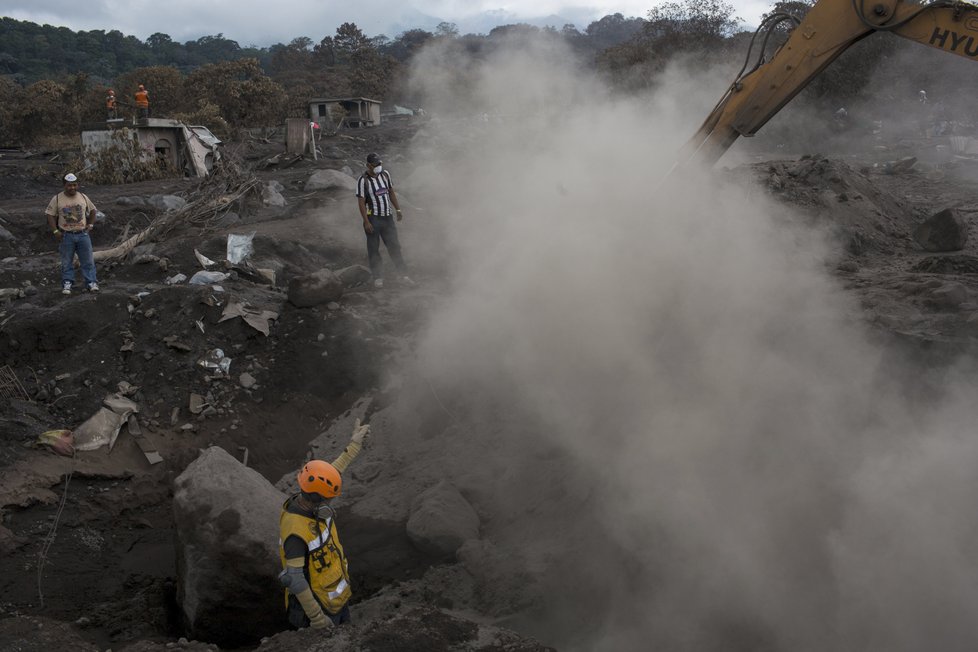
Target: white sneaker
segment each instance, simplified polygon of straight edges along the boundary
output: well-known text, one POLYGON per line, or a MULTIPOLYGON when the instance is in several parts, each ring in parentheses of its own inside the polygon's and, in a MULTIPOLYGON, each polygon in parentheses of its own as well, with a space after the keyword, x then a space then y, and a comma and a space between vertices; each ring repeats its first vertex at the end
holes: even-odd
POLYGON ((375 288, 382 288, 384 284, 383 279, 379 278, 378 278, 374 280, 373 284, 375 288))
POLYGON ((95 293, 99 292, 100 289, 97 283, 92 283, 88 285, 88 288, 89 292, 95 293))
POLYGON ((72 283, 70 282, 63 282, 62 290, 62 294, 65 295, 70 295, 72 290, 72 283))

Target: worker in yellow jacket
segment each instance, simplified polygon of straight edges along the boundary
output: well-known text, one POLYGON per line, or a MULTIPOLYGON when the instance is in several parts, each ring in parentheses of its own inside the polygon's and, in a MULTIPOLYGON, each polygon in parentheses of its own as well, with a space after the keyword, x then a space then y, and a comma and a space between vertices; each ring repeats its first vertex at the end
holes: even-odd
POLYGON ((357 419, 350 442, 341 455, 331 463, 321 460, 309 460, 298 473, 299 492, 287 499, 283 506, 280 518, 280 554, 283 570, 279 576, 286 589, 285 595, 288 620, 294 628, 310 627, 319 628, 350 622, 350 611, 347 604, 352 594, 347 558, 338 537, 334 513, 328 502, 341 493, 342 481, 341 475, 361 451, 363 439, 369 432, 369 425, 364 425, 357 419))

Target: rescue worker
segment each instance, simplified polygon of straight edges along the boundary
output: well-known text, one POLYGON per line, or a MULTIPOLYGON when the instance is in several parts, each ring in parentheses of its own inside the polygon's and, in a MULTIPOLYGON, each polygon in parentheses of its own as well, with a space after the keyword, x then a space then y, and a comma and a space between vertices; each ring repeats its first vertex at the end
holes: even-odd
POLYGON ((149 114, 149 95, 143 84, 140 84, 137 91, 134 96, 135 100, 135 105, 137 109, 137 115, 138 119, 143 120, 147 119, 149 114))
POLYGON ((116 119, 117 115, 117 101, 115 95, 114 90, 108 88, 106 102, 107 119, 110 120, 116 119))
POLYGON ((302 467, 297 476, 300 491, 287 499, 283 506, 280 518, 280 556, 283 567, 279 577, 286 589, 285 593, 287 616, 290 623, 295 628, 312 627, 318 629, 350 622, 351 618, 348 602, 352 594, 347 558, 338 537, 334 513, 328 502, 340 494, 342 485, 341 475, 361 451, 363 439, 369 432, 369 425, 363 425, 356 419, 351 440, 341 455, 331 463, 321 460, 311 460, 302 467))

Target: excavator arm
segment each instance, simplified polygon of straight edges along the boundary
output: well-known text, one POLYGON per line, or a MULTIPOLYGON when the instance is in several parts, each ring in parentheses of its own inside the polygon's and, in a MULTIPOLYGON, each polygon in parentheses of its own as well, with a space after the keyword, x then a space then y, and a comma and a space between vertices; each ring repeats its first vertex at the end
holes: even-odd
MULTIPOLYGON (((819 0, 791 32, 788 38, 769 61, 760 60, 752 70, 743 69, 691 140, 680 150, 679 165, 695 160, 709 166, 715 163, 740 136, 752 136, 817 75, 854 43, 876 32, 887 31, 908 39, 978 61, 978 6, 946 0, 923 4, 899 0, 819 0)), ((776 23, 789 18, 786 14, 777 14, 766 18, 768 34, 776 23)), ((755 37, 766 27, 763 23, 755 37)))

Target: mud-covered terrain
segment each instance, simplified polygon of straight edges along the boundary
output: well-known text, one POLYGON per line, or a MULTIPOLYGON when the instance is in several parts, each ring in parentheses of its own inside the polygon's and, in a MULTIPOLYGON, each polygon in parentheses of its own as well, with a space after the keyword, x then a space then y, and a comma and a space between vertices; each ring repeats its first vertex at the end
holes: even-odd
MULTIPOLYGON (((176 222, 126 255, 98 263, 101 292, 61 296, 55 247, 42 213, 64 170, 48 157, 9 153, 0 160, 0 288, 9 290, 0 306, 0 362, 18 381, 5 384, 0 420, 0 648, 14 650, 85 649, 146 650, 257 647, 266 650, 537 650, 563 641, 531 638, 557 626, 539 619, 548 599, 570 601, 574 582, 549 561, 552 538, 580 534, 588 525, 568 520, 560 533, 535 517, 559 505, 588 504, 592 487, 572 481, 574 462, 544 441, 523 440, 519 424, 508 423, 507 407, 464 399, 469 388, 438 386, 412 366, 417 337, 453 282, 434 256, 412 264, 410 285, 392 274, 379 290, 355 266, 365 264, 362 237, 350 187, 308 189, 307 180, 320 168, 359 174, 366 152, 380 150, 394 175, 422 164, 410 157, 417 123, 401 122, 320 143, 324 158, 293 160, 276 141, 251 139, 229 145, 228 158, 253 185, 249 192, 216 205, 203 216, 176 222), (354 416, 370 422, 374 431, 337 508, 344 545, 351 552, 356 623, 330 632, 269 632, 265 638, 240 638, 229 621, 192 631, 180 609, 173 482, 203 450, 217 445, 281 489, 310 454, 327 458, 340 452, 354 416), (453 478, 481 520, 483 536, 448 559, 411 541, 403 527, 413 499, 450 469, 473 468, 470 478, 453 478), (124 426, 113 446, 64 457, 34 443, 43 431, 75 428, 97 412, 105 395, 121 393, 138 404, 142 443, 124 426), (323 269, 350 270, 340 298, 304 308, 289 301, 289 282, 323 269), (500 479, 479 466, 492 449, 518 445, 525 462, 500 479), (254 232, 250 264, 224 268, 228 235, 254 232), (194 249, 233 275, 218 282, 196 285, 167 280, 203 270, 194 249), (274 314, 266 334, 240 317, 224 318, 231 303, 274 314), (232 362, 227 374, 199 364, 217 348, 232 362), (508 491, 527 489, 520 503, 493 498, 493 487, 505 483, 508 491), (467 437, 470 424, 479 422, 493 437, 467 437), (268 187, 281 187, 282 206, 268 200, 268 187), (145 450, 155 450, 163 461, 152 465, 145 450)), ((831 236, 830 272, 860 308, 849 317, 867 325, 897 365, 914 364, 924 394, 928 378, 972 353, 978 332, 978 236, 970 226, 978 205, 978 160, 950 155, 937 138, 924 142, 894 143, 864 156, 827 157, 817 154, 742 164, 717 173, 790 209, 792 219, 826 227, 831 236), (917 230, 930 217, 949 207, 966 232, 955 250, 927 251, 917 230)), ((192 202, 222 182, 220 173, 208 181, 175 179, 121 186, 82 185, 105 216, 93 233, 96 250, 117 245, 168 214, 142 200, 171 194, 192 202)), ((439 244, 446 217, 415 202, 409 184, 400 187, 406 215, 400 234, 406 255, 439 244)), ((733 649, 777 649, 728 623, 733 649)), ((564 612, 567 637, 586 626, 587 603, 564 612)))

